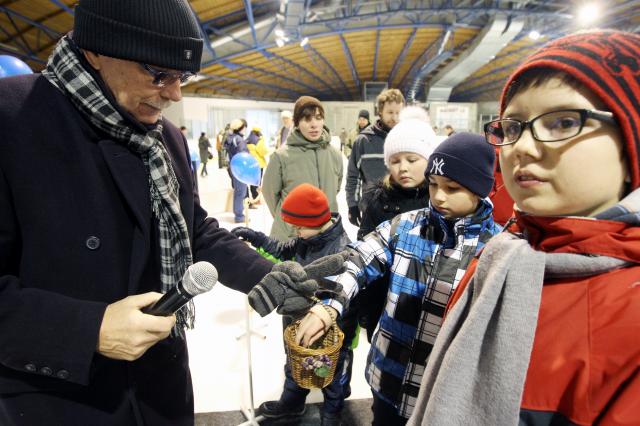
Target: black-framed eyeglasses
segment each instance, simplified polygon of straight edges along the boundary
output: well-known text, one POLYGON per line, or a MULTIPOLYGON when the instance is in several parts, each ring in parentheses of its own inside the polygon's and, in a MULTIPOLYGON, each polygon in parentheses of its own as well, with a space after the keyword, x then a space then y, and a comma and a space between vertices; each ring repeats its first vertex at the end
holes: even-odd
POLYGON ((178 72, 174 72, 158 69, 147 64, 142 63, 140 64, 153 78, 152 84, 161 87, 167 86, 173 83, 178 80, 183 84, 187 82, 191 79, 197 74, 189 71, 178 72))
POLYGON ((495 146, 502 146, 516 143, 528 126, 534 139, 540 142, 553 142, 562 141, 576 136, 581 133, 586 120, 590 118, 612 124, 616 123, 613 113, 605 111, 582 109, 566 109, 545 113, 527 121, 523 121, 511 118, 507 118, 494 120, 484 125, 485 136, 488 143, 495 146))

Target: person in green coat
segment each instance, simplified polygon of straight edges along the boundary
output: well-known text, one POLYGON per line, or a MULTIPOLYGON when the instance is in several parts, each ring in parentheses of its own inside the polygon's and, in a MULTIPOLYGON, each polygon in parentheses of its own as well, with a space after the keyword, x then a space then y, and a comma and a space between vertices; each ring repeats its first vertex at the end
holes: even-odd
POLYGON ((337 195, 341 185, 343 174, 343 165, 341 153, 330 145, 331 136, 329 130, 324 124, 324 110, 319 100, 309 96, 302 96, 296 101, 293 114, 294 128, 287 139, 286 144, 273 153, 264 173, 263 184, 263 195, 266 203, 274 220, 271 231, 270 236, 283 242, 296 236, 292 227, 283 221, 280 214, 282 202, 289 192, 302 183, 308 183, 321 189, 328 198, 331 212, 338 212, 337 195))

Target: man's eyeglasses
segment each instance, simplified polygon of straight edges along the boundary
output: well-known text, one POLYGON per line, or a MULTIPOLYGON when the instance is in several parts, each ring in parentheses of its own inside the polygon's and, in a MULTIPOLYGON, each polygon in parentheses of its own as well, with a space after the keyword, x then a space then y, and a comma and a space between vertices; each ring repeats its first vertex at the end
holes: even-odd
POLYGON ((571 138, 581 133, 586 120, 590 118, 612 124, 616 123, 612 112, 582 109, 567 109, 545 113, 528 121, 522 121, 510 118, 494 120, 485 124, 484 129, 486 140, 491 144, 497 146, 509 145, 517 142, 528 126, 534 139, 540 142, 556 142, 571 138))
POLYGON ((167 86, 173 83, 178 80, 183 84, 187 82, 197 74, 189 71, 179 72, 174 72, 158 69, 151 66, 147 64, 141 63, 141 65, 153 78, 152 84, 156 86, 162 87, 167 86))

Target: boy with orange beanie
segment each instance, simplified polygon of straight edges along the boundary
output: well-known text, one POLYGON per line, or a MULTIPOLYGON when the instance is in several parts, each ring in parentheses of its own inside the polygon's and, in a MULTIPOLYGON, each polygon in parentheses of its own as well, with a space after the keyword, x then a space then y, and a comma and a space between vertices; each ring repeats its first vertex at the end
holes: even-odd
MULTIPOLYGON (((305 183, 296 187, 287 195, 282 204, 280 214, 283 221, 293 226, 297 237, 284 242, 273 239, 261 232, 244 227, 238 227, 231 230, 234 235, 251 243, 259 252, 275 261, 294 260, 302 265, 307 265, 321 257, 342 252, 350 241, 342 225, 339 213, 331 213, 326 195, 315 186, 305 183)), ((337 323, 345 334, 344 340, 336 368, 336 375, 331 383, 323 389, 324 403, 321 413, 322 425, 337 425, 340 421, 340 414, 344 405, 344 401, 350 394, 351 363, 354 355, 350 347, 355 334, 356 322, 352 315, 345 315, 337 323)), ((305 410, 305 400, 310 390, 299 387, 294 381, 288 364, 285 364, 285 382, 282 394, 278 401, 267 401, 260 405, 258 412, 266 418, 294 417, 302 415, 305 410)), ((283 327, 287 327, 292 321, 291 317, 283 316, 283 327)))

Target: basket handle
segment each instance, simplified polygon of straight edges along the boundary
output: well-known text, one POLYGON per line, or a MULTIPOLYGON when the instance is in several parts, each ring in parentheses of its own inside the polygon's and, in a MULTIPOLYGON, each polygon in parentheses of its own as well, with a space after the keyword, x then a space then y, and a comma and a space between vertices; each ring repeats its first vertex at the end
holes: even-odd
MULTIPOLYGON (((331 311, 332 308, 325 304, 319 299, 315 296, 311 296, 311 300, 320 305, 326 310, 328 314, 331 319, 331 324, 329 328, 333 327, 337 327, 336 318, 337 320, 337 314, 334 318, 334 316, 331 311)), ((338 341, 338 337, 337 333, 334 333, 333 336, 334 343, 335 345, 338 341)), ((325 334, 328 330, 328 328, 325 332, 325 334)))

